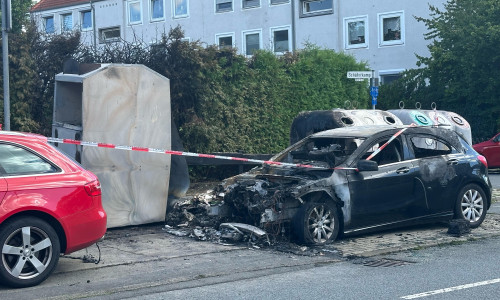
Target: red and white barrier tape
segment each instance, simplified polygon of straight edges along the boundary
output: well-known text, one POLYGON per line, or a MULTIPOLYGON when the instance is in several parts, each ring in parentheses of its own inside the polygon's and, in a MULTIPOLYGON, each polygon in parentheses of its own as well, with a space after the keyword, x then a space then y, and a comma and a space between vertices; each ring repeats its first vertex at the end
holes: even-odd
POLYGON ((385 143, 376 150, 369 156, 365 159, 367 160, 370 160, 386 147, 389 144, 400 135, 409 128, 411 127, 415 127, 418 126, 414 123, 413 122, 410 126, 402 129, 395 134, 385 143))
MULTIPOLYGON (((217 155, 207 154, 202 154, 189 152, 175 151, 170 150, 140 147, 118 145, 103 143, 90 142, 67 139, 62 139, 58 138, 48 137, 47 142, 55 143, 79 145, 83 146, 98 147, 103 148, 124 150, 146 152, 164 154, 183 156, 228 160, 246 162, 250 162, 259 164, 263 164, 294 167, 318 169, 324 169, 326 168, 310 165, 286 163, 272 161, 268 161, 235 157, 217 155)), ((356 170, 356 168, 350 168, 338 167, 333 169, 339 169, 356 170)))

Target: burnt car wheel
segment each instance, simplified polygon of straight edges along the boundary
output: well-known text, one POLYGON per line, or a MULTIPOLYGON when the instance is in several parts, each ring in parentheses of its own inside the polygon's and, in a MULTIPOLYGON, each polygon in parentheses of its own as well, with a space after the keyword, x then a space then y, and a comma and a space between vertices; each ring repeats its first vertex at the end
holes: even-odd
POLYGON ((294 223, 296 236, 299 242, 305 244, 312 244, 321 245, 335 240, 339 231, 339 219, 337 207, 334 204, 326 203, 308 202, 310 203, 305 203, 298 213, 294 223))
POLYGON ((483 221, 486 215, 486 203, 487 199, 484 192, 482 188, 475 184, 469 184, 462 188, 460 192, 456 203, 455 210, 455 218, 462 219, 466 220, 471 228, 475 228, 479 226, 483 221))
POLYGON ((45 280, 52 272, 55 268, 58 262, 60 251, 60 245, 58 236, 54 229, 46 222, 40 219, 32 217, 24 217, 5 223, 0 229, 1 256, 0 271, 0 278, 2 283, 14 287, 26 287, 36 285, 45 280))

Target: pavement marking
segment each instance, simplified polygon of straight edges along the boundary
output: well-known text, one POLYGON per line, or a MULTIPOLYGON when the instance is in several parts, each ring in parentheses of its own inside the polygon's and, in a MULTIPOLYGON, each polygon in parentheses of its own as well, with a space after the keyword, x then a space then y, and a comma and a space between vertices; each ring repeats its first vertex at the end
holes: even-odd
POLYGON ((480 286, 498 283, 500 283, 500 278, 496 278, 498 279, 495 279, 479 282, 462 285, 448 288, 440 289, 423 293, 410 295, 401 297, 403 299, 413 299, 435 295, 454 291, 466 289, 480 286))

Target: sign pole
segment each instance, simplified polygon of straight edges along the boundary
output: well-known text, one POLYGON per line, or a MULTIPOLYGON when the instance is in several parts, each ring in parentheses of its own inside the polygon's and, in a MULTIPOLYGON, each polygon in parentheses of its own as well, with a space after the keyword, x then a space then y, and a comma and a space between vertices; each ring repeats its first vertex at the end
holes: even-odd
POLYGON ((372 72, 370 80, 370 93, 372 101, 372 109, 375 110, 376 108, 378 93, 379 89, 378 84, 378 80, 379 79, 375 78, 375 72, 374 70, 370 71, 372 72))
POLYGON ((3 78, 4 100, 4 130, 10 131, 10 91, 9 84, 10 80, 9 75, 8 45, 8 32, 11 28, 11 13, 10 0, 1 0, 2 16, 2 44, 3 66, 3 78))

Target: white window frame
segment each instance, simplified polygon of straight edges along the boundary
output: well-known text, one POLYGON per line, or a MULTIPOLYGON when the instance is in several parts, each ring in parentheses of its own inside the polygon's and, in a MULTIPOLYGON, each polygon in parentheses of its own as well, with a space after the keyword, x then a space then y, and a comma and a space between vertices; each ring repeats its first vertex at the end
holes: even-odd
POLYGON ((166 11, 165 10, 165 1, 167 0, 159 0, 163 2, 162 8, 162 16, 158 18, 154 18, 153 15, 153 8, 154 10, 153 1, 155 0, 148 0, 149 6, 149 10, 150 22, 154 22, 161 21, 165 20, 166 11))
POLYGON ((118 26, 114 27, 104 28, 100 28, 98 32, 99 36, 99 43, 103 44, 106 43, 116 42, 121 40, 121 35, 122 31, 120 27, 118 26), (111 38, 107 39, 102 39, 102 36, 105 31, 108 31, 115 30, 118 29, 120 33, 120 37, 111 38))
POLYGON ((60 25, 61 33, 68 32, 69 32, 73 31, 74 27, 74 20, 73 13, 71 12, 65 12, 60 14, 60 25), (64 25, 64 18, 67 16, 71 16, 71 29, 67 30, 65 30, 64 25))
POLYGON ((222 38, 226 37, 230 37, 232 38, 232 42, 231 47, 234 48, 235 48, 235 33, 233 32, 228 32, 226 33, 220 33, 215 35, 215 43, 220 50, 220 48, 219 39, 222 38))
POLYGON ((259 50, 262 49, 262 44, 263 46, 262 39, 262 29, 256 29, 252 30, 248 30, 242 31, 242 52, 246 57, 250 57, 253 55, 247 55, 246 52, 247 52, 246 37, 248 35, 255 34, 259 34, 259 50))
POLYGON ((80 21, 80 25, 81 31, 89 31, 93 29, 93 13, 91 9, 85 9, 87 10, 83 10, 79 11, 80 21), (84 17, 83 19, 84 13, 90 13, 90 27, 84 28, 83 25, 84 17))
POLYGON ((186 0, 186 13, 184 14, 176 15, 176 0, 172 0, 172 17, 175 19, 181 18, 185 18, 189 17, 189 13, 190 5, 189 0, 186 0))
POLYGON ((307 12, 306 9, 306 5, 307 3, 323 1, 321 0, 300 0, 301 3, 300 14, 301 17, 305 17, 318 15, 331 14, 333 13, 333 0, 328 0, 326 1, 331 1, 332 5, 332 8, 319 10, 307 12))
POLYGON ((273 4, 273 0, 270 0, 269 0, 269 4, 270 6, 274 6, 286 4, 290 3, 290 0, 274 0, 274 1, 278 1, 279 2, 274 3, 273 4))
POLYGON ((388 69, 386 70, 379 70, 378 73, 379 81, 381 85, 385 84, 382 80, 383 76, 392 75, 402 75, 400 74, 406 70, 404 69, 388 69))
POLYGON ((396 11, 394 12, 381 13, 377 14, 378 18, 378 33, 379 47, 399 45, 405 45, 405 26, 404 11, 396 11), (399 16, 400 20, 400 40, 394 40, 384 41, 384 28, 383 23, 384 19, 390 18, 394 18, 399 16))
POLYGON ((127 1, 127 23, 129 26, 134 25, 142 24, 143 20, 143 14, 142 1, 138 0, 130 0, 132 1, 127 1), (131 21, 131 13, 130 6, 134 4, 139 4, 140 18, 140 20, 136 21, 131 21))
POLYGON ((256 1, 254 0, 241 0, 241 6, 242 10, 246 10, 251 9, 260 8, 261 6, 261 0, 255 0, 258 1, 258 5, 250 6, 246 7, 244 6, 245 1, 256 1))
POLYGON ((214 0, 214 9, 215 13, 219 14, 224 13, 233 12, 234 10, 234 0, 214 0), (227 2, 231 2, 231 10, 223 10, 219 11, 217 10, 217 6, 218 2, 227 3, 227 2))
POLYGON ((291 52, 292 47, 292 43, 291 38, 292 40, 291 29, 291 25, 288 25, 284 26, 270 27, 270 40, 271 50, 274 54, 278 55, 282 55, 286 53, 287 52, 291 52), (274 33, 277 31, 285 31, 283 30, 287 30, 288 34, 288 50, 285 52, 276 52, 274 48, 274 33))
POLYGON ((360 16, 344 18, 344 31, 343 35, 344 39, 344 49, 348 49, 369 48, 369 36, 368 17, 369 16, 365 15, 364 16, 360 16), (364 23, 364 42, 356 44, 349 44, 350 40, 349 39, 349 23, 356 22, 360 22, 358 21, 363 21, 364 23))
POLYGON ((42 15, 43 25, 43 30, 45 34, 55 34, 57 30, 56 31, 55 16, 53 15, 44 15, 43 17, 42 15), (52 27, 52 32, 47 32, 46 24, 46 20, 48 19, 52 19, 53 24, 52 27))

